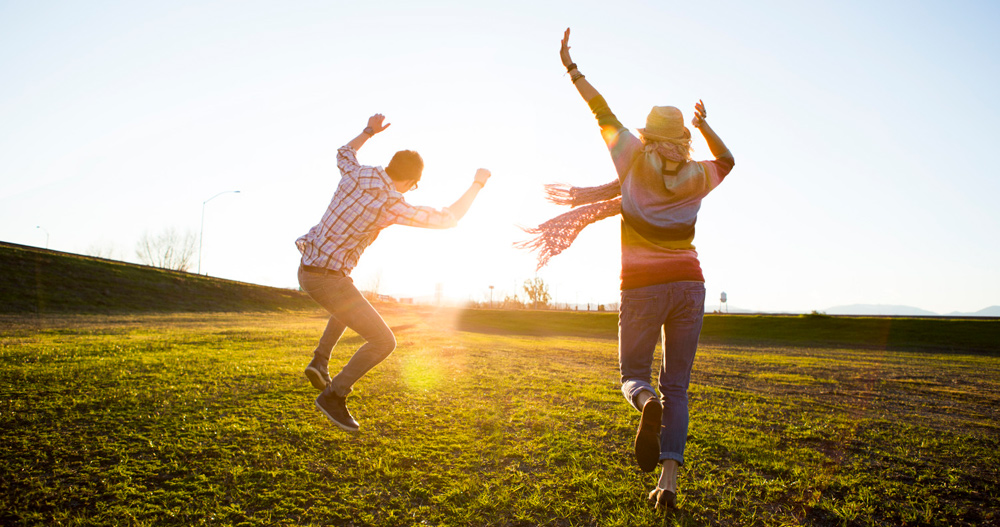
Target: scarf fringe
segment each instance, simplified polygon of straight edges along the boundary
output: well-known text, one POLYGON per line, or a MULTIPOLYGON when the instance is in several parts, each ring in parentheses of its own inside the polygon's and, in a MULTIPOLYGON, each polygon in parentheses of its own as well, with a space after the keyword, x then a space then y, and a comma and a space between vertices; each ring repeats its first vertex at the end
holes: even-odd
MULTIPOLYGON (((621 213, 621 188, 619 180, 615 180, 604 185, 592 187, 575 187, 565 184, 551 184, 545 185, 546 196, 549 201, 558 205, 569 206, 575 209, 547 221, 534 228, 522 228, 526 233, 535 236, 529 240, 514 243, 515 248, 538 252, 538 264, 536 270, 544 267, 551 258, 559 254, 571 245, 582 230, 589 224, 621 213)), ((663 161, 682 163, 690 158, 690 143, 676 144, 669 142, 651 142, 644 145, 643 150, 647 162, 654 166, 662 168, 663 161)))
POLYGON ((620 195, 621 191, 620 183, 617 179, 607 184, 593 187, 575 187, 565 184, 549 184, 545 185, 546 197, 550 202, 560 205, 574 207, 612 199, 620 195))
MULTIPOLYGON (((584 206, 551 219, 534 228, 521 228, 528 234, 535 236, 531 239, 513 244, 517 248, 537 252, 538 258, 537 270, 545 266, 549 260, 570 246, 583 228, 592 223, 621 213, 621 199, 613 196, 614 198, 584 206)), ((590 189, 575 189, 569 189, 566 194, 571 195, 574 190, 589 190, 590 189)), ((599 189, 611 186, 611 184, 600 187, 591 187, 591 189, 599 189)), ((548 185, 545 190, 549 191, 549 187, 559 187, 559 185, 548 185)), ((614 186, 621 190, 616 181, 614 186)), ((569 196, 563 199, 573 200, 569 196)))

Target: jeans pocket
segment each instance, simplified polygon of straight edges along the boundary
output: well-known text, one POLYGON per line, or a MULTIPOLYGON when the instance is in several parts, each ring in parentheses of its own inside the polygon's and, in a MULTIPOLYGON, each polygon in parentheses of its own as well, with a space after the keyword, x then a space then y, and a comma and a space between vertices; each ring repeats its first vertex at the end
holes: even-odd
POLYGON ((706 293, 703 287, 699 289, 689 289, 684 291, 684 302, 683 306, 681 320, 686 323, 696 323, 704 314, 704 305, 706 293))
POLYGON ((316 274, 301 270, 299 272, 299 282, 301 289, 311 297, 322 305, 321 299, 337 298, 343 296, 348 285, 353 285, 353 280, 349 277, 325 276, 316 274))
POLYGON ((633 321, 642 321, 657 318, 658 312, 658 302, 656 297, 650 296, 648 297, 624 297, 622 300, 620 317, 624 322, 633 321))

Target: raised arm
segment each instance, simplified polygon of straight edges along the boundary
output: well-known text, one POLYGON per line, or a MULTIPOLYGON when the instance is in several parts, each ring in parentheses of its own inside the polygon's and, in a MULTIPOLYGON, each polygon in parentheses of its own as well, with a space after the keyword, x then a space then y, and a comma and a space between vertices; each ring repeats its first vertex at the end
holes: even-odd
POLYGON ((713 155, 717 159, 723 157, 732 157, 731 153, 718 135, 707 122, 707 113, 703 102, 700 100, 695 106, 695 112, 692 121, 692 125, 700 130, 706 141, 713 155))
POLYGON ((467 212, 481 189, 484 188, 486 182, 491 176, 490 171, 485 169, 478 169, 474 177, 474 181, 471 185, 455 203, 448 207, 456 222, 462 218, 467 212))
POLYGON ((367 126, 360 134, 346 144, 356 151, 370 138, 389 127, 392 123, 387 123, 383 124, 385 117, 381 114, 375 114, 369 118, 367 126))
POLYGON ((589 103, 591 100, 600 95, 598 91, 587 81, 584 75, 580 73, 576 65, 570 57, 568 42, 571 30, 567 28, 561 43, 560 55, 563 65, 571 76, 571 80, 583 99, 589 103))
POLYGON ((398 200, 390 209, 390 223, 426 228, 441 229, 455 227, 457 223, 468 211, 472 203, 491 175, 487 169, 477 169, 474 181, 468 190, 452 205, 442 210, 435 209, 431 207, 411 205, 404 200, 398 200))
POLYGON ((561 42, 560 58, 570 74, 571 80, 581 96, 587 103, 597 120, 603 138, 608 147, 618 173, 620 177, 624 177, 632 163, 632 159, 642 148, 642 142, 625 128, 613 113, 605 100, 599 93, 585 78, 570 57, 568 43, 570 30, 568 27, 561 42))

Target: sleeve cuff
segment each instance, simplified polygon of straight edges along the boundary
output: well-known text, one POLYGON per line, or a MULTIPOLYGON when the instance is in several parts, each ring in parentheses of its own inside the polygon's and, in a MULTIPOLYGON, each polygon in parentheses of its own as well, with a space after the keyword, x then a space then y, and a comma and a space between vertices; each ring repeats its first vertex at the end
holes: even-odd
POLYGON ((596 116, 600 110, 610 110, 606 101, 601 95, 598 95, 593 98, 587 101, 590 108, 596 116))

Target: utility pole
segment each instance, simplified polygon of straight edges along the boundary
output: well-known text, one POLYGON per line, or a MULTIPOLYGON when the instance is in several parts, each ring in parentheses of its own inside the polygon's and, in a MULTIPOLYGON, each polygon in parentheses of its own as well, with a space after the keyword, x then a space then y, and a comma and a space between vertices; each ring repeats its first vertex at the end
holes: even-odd
POLYGON ((223 194, 232 193, 240 193, 239 189, 230 191, 224 191, 219 193, 204 201, 203 200, 203 205, 201 219, 201 227, 199 236, 198 267, 198 274, 201 274, 201 261, 202 257, 203 235, 204 228, 205 206, 208 202, 223 194))

